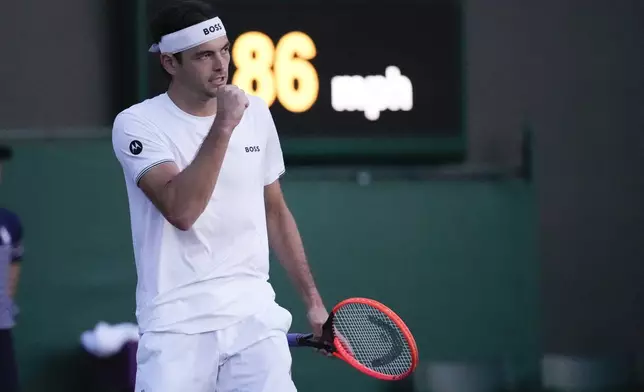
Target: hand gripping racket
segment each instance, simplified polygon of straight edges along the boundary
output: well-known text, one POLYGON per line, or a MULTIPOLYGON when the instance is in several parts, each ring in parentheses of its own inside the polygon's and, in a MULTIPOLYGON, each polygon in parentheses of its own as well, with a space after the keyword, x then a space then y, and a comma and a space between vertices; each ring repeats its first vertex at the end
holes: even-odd
POLYGON ((317 340, 312 334, 288 333, 289 347, 312 347, 325 350, 362 372, 377 379, 389 381, 400 380, 410 375, 416 368, 418 361, 418 351, 414 338, 405 324, 391 309, 376 301, 364 298, 351 298, 338 303, 331 312, 327 321, 324 325, 322 336, 317 340))

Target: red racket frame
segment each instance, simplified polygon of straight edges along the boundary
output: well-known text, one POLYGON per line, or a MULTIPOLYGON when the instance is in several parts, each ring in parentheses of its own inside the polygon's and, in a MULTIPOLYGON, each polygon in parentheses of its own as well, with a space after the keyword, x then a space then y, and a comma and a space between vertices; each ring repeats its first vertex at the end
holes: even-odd
POLYGON ((374 378, 386 381, 394 381, 403 379, 410 375, 416 368, 418 364, 418 349, 414 338, 410 330, 398 315, 387 306, 377 301, 366 298, 355 297, 346 299, 340 302, 333 308, 332 312, 335 313, 343 307, 349 304, 363 304, 374 308, 380 311, 390 318, 394 324, 398 327, 407 343, 409 345, 412 363, 407 372, 399 375, 393 375, 383 374, 370 369, 363 365, 349 354, 344 348, 340 340, 336 336, 334 339, 335 351, 331 354, 346 362, 363 373, 374 378))

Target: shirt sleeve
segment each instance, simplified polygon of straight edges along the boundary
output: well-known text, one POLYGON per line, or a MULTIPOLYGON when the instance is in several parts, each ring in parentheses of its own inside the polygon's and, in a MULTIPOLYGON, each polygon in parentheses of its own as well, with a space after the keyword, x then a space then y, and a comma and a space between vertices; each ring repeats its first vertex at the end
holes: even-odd
POLYGON ((268 185, 274 182, 282 176, 285 172, 285 167, 281 145, 276 127, 273 118, 267 105, 262 101, 263 124, 266 128, 267 136, 267 143, 264 157, 265 161, 264 178, 264 185, 268 185))
POLYGON ((116 118, 113 125, 112 138, 113 147, 115 154, 123 169, 125 175, 132 179, 135 184, 152 168, 162 163, 174 161, 174 157, 167 144, 162 139, 158 133, 150 123, 129 113, 121 113, 116 118))

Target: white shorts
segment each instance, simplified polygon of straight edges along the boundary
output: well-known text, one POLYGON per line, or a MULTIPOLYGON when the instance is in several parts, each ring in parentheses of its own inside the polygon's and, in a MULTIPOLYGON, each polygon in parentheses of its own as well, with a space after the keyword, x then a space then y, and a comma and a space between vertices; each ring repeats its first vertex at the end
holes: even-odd
POLYGON ((286 336, 292 321, 292 316, 288 311, 276 304, 272 304, 262 312, 223 330, 191 335, 174 333, 144 333, 140 338, 137 355, 137 371, 135 392, 291 392, 297 391, 289 373, 292 360, 286 336))

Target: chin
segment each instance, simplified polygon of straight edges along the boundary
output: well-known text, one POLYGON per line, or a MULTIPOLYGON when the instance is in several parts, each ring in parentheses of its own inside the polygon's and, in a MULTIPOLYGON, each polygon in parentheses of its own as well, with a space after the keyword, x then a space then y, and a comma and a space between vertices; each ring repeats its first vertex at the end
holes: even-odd
POLYGON ((219 86, 214 86, 210 84, 210 85, 205 86, 204 90, 204 94, 208 95, 210 97, 214 97, 219 86))
POLYGON ((210 95, 215 95, 218 88, 225 86, 225 83, 213 83, 211 82, 206 85, 204 90, 205 90, 206 93, 210 95))

